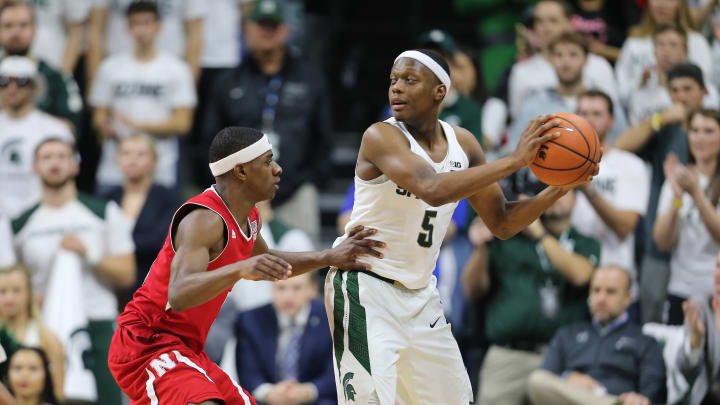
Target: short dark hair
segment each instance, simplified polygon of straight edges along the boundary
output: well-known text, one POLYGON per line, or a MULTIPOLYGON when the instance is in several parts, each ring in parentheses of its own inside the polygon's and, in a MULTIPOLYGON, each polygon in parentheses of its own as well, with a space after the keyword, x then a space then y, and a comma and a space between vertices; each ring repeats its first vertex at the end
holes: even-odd
POLYGON ((669 82, 677 78, 689 78, 695 80, 702 88, 706 88, 705 85, 702 71, 697 65, 690 63, 679 63, 670 68, 668 72, 667 78, 668 82, 669 82))
POLYGON ((450 76, 450 68, 448 63, 441 53, 431 49, 417 49, 417 51, 422 53, 429 57, 439 64, 442 69, 450 76))
POLYGON ((127 7, 126 12, 126 16, 129 17, 133 14, 140 13, 152 13, 156 19, 160 20, 160 15, 158 7, 156 3, 154 2, 142 0, 143 1, 139 1, 133 2, 127 7))
POLYGON ((565 0, 539 0, 535 6, 536 8, 538 4, 543 3, 554 3, 560 6, 566 18, 571 19, 572 16, 574 12, 574 10, 570 3, 565 0))
POLYGON ((671 24, 659 24, 654 30, 652 35, 653 41, 661 34, 670 31, 674 32, 681 36, 683 40, 683 44, 686 50, 688 49, 687 36, 687 31, 681 27, 677 25, 671 24))
POLYGON ((209 148, 209 162, 214 163, 234 153, 243 149, 261 139, 264 134, 260 131, 253 128, 233 126, 234 127, 227 127, 218 132, 213 139, 209 148))
POLYGON ((614 103, 610 96, 606 93, 600 90, 592 89, 594 90, 588 90, 581 94, 578 100, 586 97, 590 97, 601 98, 606 102, 609 114, 614 117, 614 103))
POLYGON ((42 147, 48 143, 55 142, 61 143, 65 145, 70 148, 73 155, 73 159, 78 159, 77 150, 76 144, 74 142, 62 137, 58 136, 51 136, 44 139, 35 147, 34 154, 34 158, 36 158, 39 151, 42 147))
POLYGON ((7 10, 13 8, 19 7, 23 7, 27 9, 30 14, 33 25, 37 24, 36 23, 36 19, 34 10, 30 4, 25 1, 15 0, 8 0, 0 5, 0 19, 3 13, 7 10))
POLYGON ((589 52, 589 45, 587 40, 582 34, 575 32, 563 32, 555 38, 550 42, 549 47, 550 51, 552 52, 556 46, 560 44, 569 43, 577 45, 582 48, 586 56, 589 52))

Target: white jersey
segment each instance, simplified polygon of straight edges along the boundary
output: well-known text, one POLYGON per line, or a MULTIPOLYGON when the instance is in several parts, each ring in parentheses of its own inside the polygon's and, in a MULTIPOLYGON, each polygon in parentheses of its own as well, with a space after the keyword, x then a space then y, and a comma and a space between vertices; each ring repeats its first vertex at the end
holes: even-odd
MULTIPOLYGON (((34 291, 39 295, 45 295, 53 266, 59 251, 62 238, 67 234, 72 233, 79 237, 87 249, 101 252, 101 257, 126 255, 134 252, 134 244, 132 238, 132 226, 117 204, 92 197, 79 194, 77 198, 59 207, 37 205, 24 213, 12 222, 18 260, 31 271, 34 291)), ((83 260, 82 276, 83 291, 77 292, 83 295, 87 317, 92 320, 114 320, 117 316, 117 302, 113 288, 97 277, 96 272, 83 260)))
MULTIPOLYGON (((345 239, 348 231, 359 224, 377 229, 377 234, 372 238, 385 242, 387 247, 382 250, 384 258, 380 259, 370 256, 363 256, 360 261, 371 265, 373 273, 398 281, 408 288, 417 289, 427 286, 435 266, 439 251, 457 202, 449 203, 438 207, 434 207, 412 194, 400 185, 396 184, 384 174, 375 179, 366 182, 355 175, 355 199, 350 221, 346 226, 346 234, 336 240, 335 245, 345 239)), ((401 122, 389 117, 385 122, 399 129, 409 141, 411 151, 425 160, 439 173, 461 170, 469 168, 468 157, 458 142, 453 128, 444 121, 439 121, 447 139, 448 151, 442 162, 434 162, 401 122)))
POLYGON ((57 70, 62 66, 67 41, 66 24, 77 24, 85 22, 88 17, 91 5, 91 0, 29 0, 35 13, 36 21, 35 26, 36 32, 32 47, 32 54, 42 58, 57 70))
POLYGON ((19 119, 10 117, 5 111, 0 111, 0 215, 5 215, 12 218, 39 201, 41 194, 41 183, 33 168, 35 149, 43 140, 50 138, 60 138, 74 143, 74 138, 68 126, 60 120, 38 110, 34 110, 24 117, 19 119))

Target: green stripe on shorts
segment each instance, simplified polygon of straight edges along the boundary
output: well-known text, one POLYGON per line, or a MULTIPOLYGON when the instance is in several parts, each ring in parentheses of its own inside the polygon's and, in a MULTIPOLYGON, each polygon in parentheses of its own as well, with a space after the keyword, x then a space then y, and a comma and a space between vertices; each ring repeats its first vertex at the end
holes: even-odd
POLYGON ((333 334, 334 350, 339 374, 340 372, 340 364, 344 349, 344 329, 343 325, 345 301, 342 289, 342 277, 343 271, 337 270, 333 279, 334 295, 333 314, 334 330, 333 334))
POLYGON ((360 303, 359 295, 358 272, 354 271, 349 271, 347 279, 347 288, 349 303, 349 327, 348 331, 349 343, 348 342, 349 350, 366 370, 370 375, 371 373, 367 336, 367 325, 365 308, 360 303))

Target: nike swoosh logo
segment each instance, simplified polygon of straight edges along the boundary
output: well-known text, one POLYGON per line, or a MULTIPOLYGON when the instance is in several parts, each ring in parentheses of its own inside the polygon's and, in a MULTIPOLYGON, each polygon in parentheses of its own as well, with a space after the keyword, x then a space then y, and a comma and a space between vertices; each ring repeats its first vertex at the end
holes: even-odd
POLYGON ((434 328, 438 321, 440 320, 441 316, 439 316, 435 321, 430 324, 430 328, 434 328))

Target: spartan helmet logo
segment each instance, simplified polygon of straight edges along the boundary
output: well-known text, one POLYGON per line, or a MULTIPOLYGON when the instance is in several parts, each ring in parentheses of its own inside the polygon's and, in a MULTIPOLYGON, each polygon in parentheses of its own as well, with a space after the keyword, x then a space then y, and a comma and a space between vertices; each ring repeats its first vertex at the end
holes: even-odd
POLYGON ((542 146, 541 144, 539 151, 538 150, 538 155, 542 160, 546 160, 546 150, 550 149, 549 148, 549 147, 543 144, 542 146))
POLYGON ((345 400, 355 401, 356 392, 352 384, 349 383, 354 376, 354 372, 349 372, 344 375, 342 383, 343 385, 345 400))

